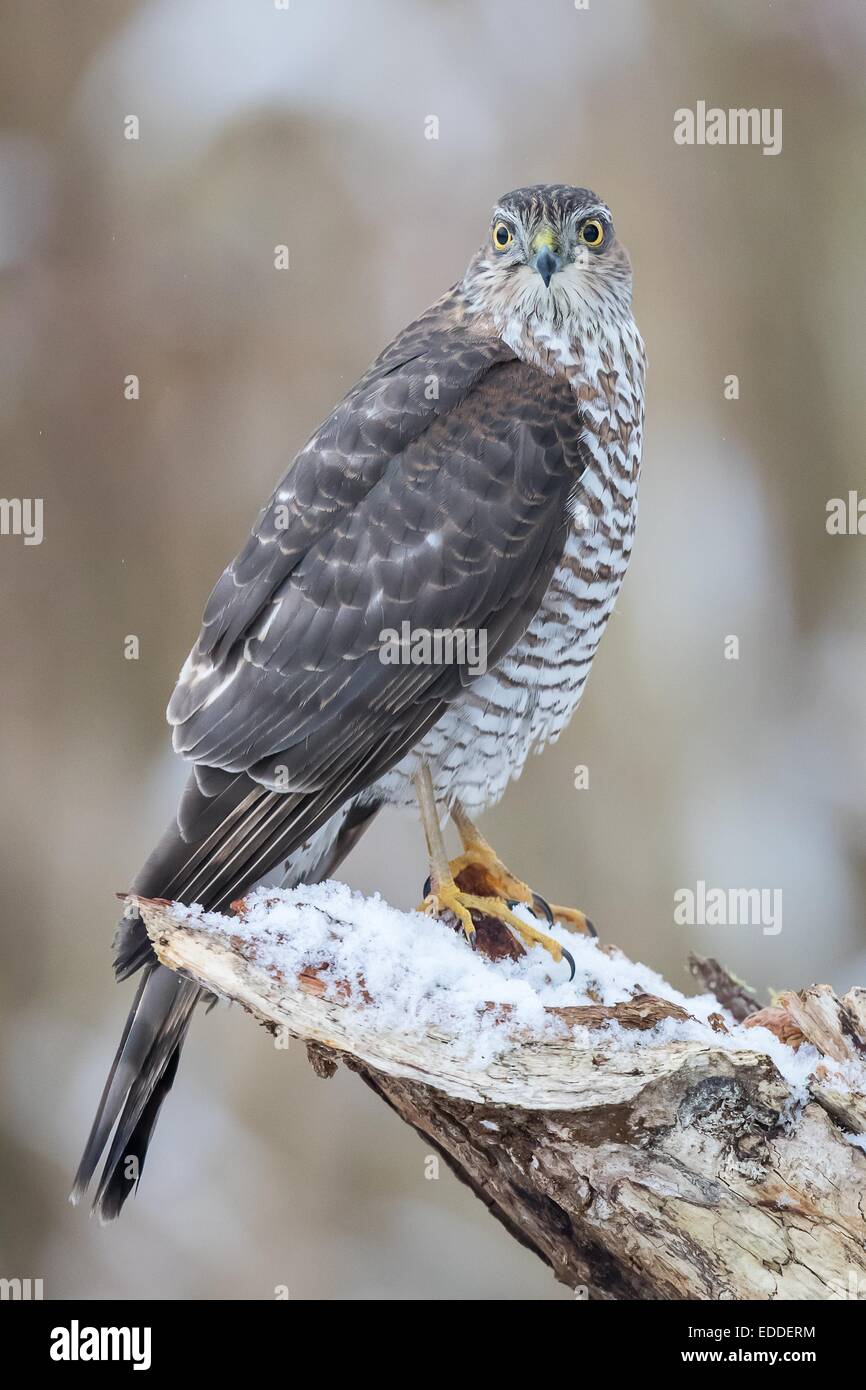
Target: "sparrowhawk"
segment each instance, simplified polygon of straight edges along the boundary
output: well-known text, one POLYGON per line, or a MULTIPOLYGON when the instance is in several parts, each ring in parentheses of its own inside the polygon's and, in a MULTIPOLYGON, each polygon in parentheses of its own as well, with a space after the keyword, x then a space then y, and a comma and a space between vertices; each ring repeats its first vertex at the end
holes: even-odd
MULTIPOLYGON (((282 865, 288 886, 328 878, 382 805, 421 806, 432 863, 428 911, 455 914, 471 940, 477 911, 498 916, 529 945, 539 941, 560 962, 562 946, 512 913, 506 900, 534 900, 477 831, 471 818, 499 800, 529 754, 558 736, 575 710, 629 561, 635 526, 644 406, 644 350, 631 308, 631 268, 606 205, 585 187, 536 186, 509 192, 495 206, 489 230, 462 279, 390 343, 295 458, 208 600, 201 630, 168 706, 174 746, 193 766, 176 817, 134 883, 134 891, 220 910, 282 865), (423 662, 383 660, 382 633, 407 631, 483 633, 486 670, 437 654, 423 662), (465 852, 449 866, 442 847, 437 807, 453 813, 465 852), (476 872, 472 894, 454 882, 467 866, 476 872)), ((174 1079, 181 1046, 201 989, 156 962, 142 919, 128 908, 114 938, 117 978, 140 972, 139 988, 75 1179, 74 1201, 84 1192, 107 1145, 108 1152, 94 1207, 105 1218, 115 1217, 137 1179, 161 1104, 174 1079)))

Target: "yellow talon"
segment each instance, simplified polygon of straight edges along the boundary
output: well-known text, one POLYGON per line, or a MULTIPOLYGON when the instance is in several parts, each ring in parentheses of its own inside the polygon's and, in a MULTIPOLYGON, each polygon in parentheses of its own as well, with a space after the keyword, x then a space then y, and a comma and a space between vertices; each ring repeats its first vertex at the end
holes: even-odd
POLYGON ((456 801, 451 812, 461 836, 464 852, 458 859, 448 862, 436 805, 436 792, 428 763, 422 761, 414 777, 430 866, 430 877, 420 910, 435 917, 450 912, 459 922, 469 943, 476 947, 476 928, 472 918, 473 910, 483 919, 499 921, 527 946, 542 945, 557 963, 567 959, 574 978, 575 960, 555 939, 523 921, 508 906, 509 901, 525 903, 533 907, 536 901, 529 887, 508 870, 456 801), (458 874, 463 874, 463 887, 455 881, 458 874))
POLYGON ((419 909, 428 915, 439 917, 443 911, 451 912, 461 924, 465 935, 470 944, 474 947, 476 931, 470 912, 463 902, 464 896, 453 881, 441 883, 437 891, 432 891, 426 896, 419 909))
POLYGON ((462 891, 453 881, 441 884, 437 891, 430 893, 423 902, 422 909, 429 915, 438 916, 443 911, 450 911, 459 920, 470 943, 474 942, 475 928, 471 915, 473 910, 482 915, 501 921, 529 947, 540 943, 558 964, 563 958, 563 949, 554 938, 538 930, 516 915, 503 900, 496 897, 472 894, 462 891))
POLYGON ((450 862, 449 867, 455 881, 464 871, 469 871, 470 882, 487 889, 487 893, 478 896, 494 896, 503 900, 519 901, 531 906, 533 902, 532 891, 527 884, 515 876, 487 843, 478 841, 469 843, 462 854, 450 862))
POLYGON ((479 898, 474 900, 480 910, 505 922, 529 947, 540 943, 558 964, 563 958, 563 949, 553 937, 536 929, 510 910, 506 904, 497 899, 479 898))
POLYGON ((581 910, 571 907, 553 904, 549 904, 554 919, 568 930, 587 937, 597 937, 597 932, 591 920, 581 910))

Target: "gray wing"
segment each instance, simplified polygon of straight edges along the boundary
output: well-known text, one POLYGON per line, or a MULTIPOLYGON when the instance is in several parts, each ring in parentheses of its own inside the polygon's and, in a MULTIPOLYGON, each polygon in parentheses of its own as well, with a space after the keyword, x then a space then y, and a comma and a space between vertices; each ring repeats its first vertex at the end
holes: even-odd
POLYGON ((423 319, 388 350, 308 444, 258 520, 249 544, 218 582, 206 610, 202 631, 168 708, 176 748, 196 764, 199 779, 243 774, 244 787, 259 785, 229 825, 217 827, 193 866, 198 874, 183 887, 216 905, 271 868, 349 798, 387 771, 412 747, 473 678, 464 665, 393 666, 381 661, 381 634, 408 622, 413 629, 484 629, 490 666, 518 640, 537 610, 564 544, 569 501, 584 465, 579 414, 570 387, 516 361, 498 340, 482 341, 438 309, 427 328, 423 319), (219 885, 208 873, 215 856, 220 859, 219 885))
MULTIPOLYGON (((259 516, 246 546, 222 574, 205 608, 202 630, 190 661, 218 663, 263 612, 269 598, 315 544, 335 528, 382 481, 390 464, 435 422, 448 417, 495 364, 514 360, 514 354, 498 339, 475 337, 460 321, 453 290, 401 333, 383 352, 302 449, 259 516)), ((188 706, 181 693, 187 678, 182 674, 170 719, 176 723, 188 706)), ((216 677, 197 689, 193 701, 212 689, 216 677)))

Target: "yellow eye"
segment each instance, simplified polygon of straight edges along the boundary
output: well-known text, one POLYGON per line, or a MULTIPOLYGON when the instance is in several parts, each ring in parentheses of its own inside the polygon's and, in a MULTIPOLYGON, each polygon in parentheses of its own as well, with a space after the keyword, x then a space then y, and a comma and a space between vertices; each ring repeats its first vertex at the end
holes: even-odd
POLYGON ((502 250, 506 248, 512 243, 514 238, 511 230, 504 221, 499 221, 494 225, 492 233, 492 240, 497 249, 502 250))
POLYGON ((598 219, 588 219, 581 227, 579 233, 579 239, 584 243, 594 249, 599 249, 603 243, 605 236, 605 230, 603 225, 598 219))

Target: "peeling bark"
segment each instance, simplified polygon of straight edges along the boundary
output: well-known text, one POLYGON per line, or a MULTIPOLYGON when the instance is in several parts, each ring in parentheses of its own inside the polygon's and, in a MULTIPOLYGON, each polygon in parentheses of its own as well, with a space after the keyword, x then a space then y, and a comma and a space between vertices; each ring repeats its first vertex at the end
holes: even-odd
MULTIPOLYGON (((797 1096, 764 1051, 720 1046, 718 1033, 730 1031, 721 1013, 697 1037, 660 1043, 645 1036, 663 1018, 688 1018, 675 1004, 645 994, 618 1005, 555 1010, 567 1024, 581 1024, 581 1037, 527 1037, 481 1069, 444 1035, 420 1037, 377 1030, 365 1005, 328 997, 315 970, 289 981, 259 967, 251 942, 232 935, 232 918, 222 934, 174 916, 170 904, 138 899, 159 959, 215 993, 237 1002, 272 1031, 283 1029, 305 1042, 318 1075, 329 1076, 339 1061, 354 1071, 433 1148, 517 1240, 538 1254, 564 1284, 600 1299, 822 1299, 856 1297, 866 1292, 866 1155, 845 1136, 866 1129, 866 1097, 838 1078, 838 1067, 817 1065, 804 1096, 797 1096), (632 1047, 599 1032, 597 1045, 586 1045, 584 1029, 601 1029, 612 1020, 635 1039, 632 1047)), ((866 990, 853 990, 840 1001, 826 985, 780 997, 774 1032, 795 1047, 808 1040, 831 1063, 862 1060, 866 1047, 866 990)), ((736 1016, 755 1022, 762 1017, 752 994, 715 962, 702 962, 695 973, 736 1016)))

